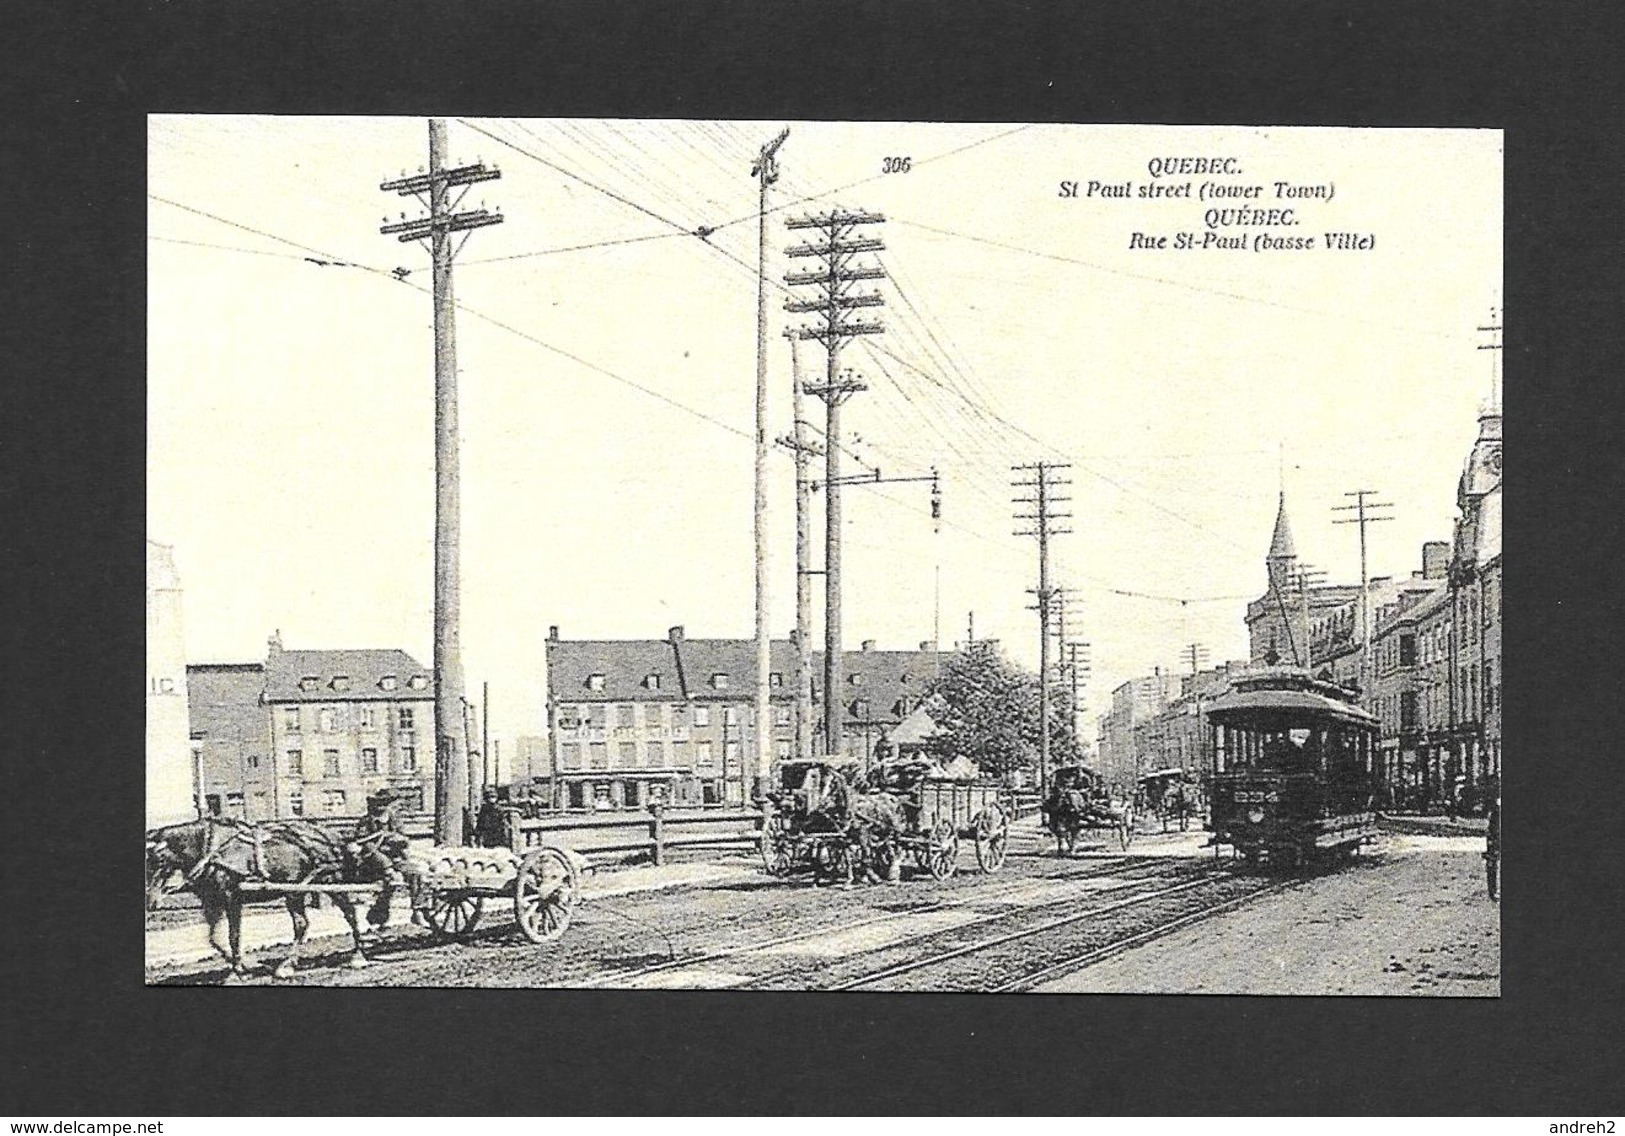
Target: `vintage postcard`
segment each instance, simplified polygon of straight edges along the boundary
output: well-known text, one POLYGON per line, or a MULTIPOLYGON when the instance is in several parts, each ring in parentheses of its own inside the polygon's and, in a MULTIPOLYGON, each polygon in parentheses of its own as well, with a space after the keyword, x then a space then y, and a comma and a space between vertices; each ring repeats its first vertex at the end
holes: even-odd
POLYGON ((152 115, 148 139, 147 983, 208 984, 1499 996, 1500 992, 1502 134, 1485 130, 973 123, 152 115))

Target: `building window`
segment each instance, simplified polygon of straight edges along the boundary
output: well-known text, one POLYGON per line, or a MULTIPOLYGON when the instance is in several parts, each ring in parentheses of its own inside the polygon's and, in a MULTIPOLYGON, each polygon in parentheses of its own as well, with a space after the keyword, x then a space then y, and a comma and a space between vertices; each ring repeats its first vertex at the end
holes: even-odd
POLYGON ((408 686, 414 690, 423 690, 427 689, 429 682, 427 676, 421 675, 413 675, 408 682, 408 686))
POLYGON ((853 673, 849 675, 849 683, 854 686, 859 686, 863 685, 864 677, 862 673, 853 673))
POLYGON ((651 690, 659 690, 661 687, 661 675, 658 673, 651 673, 645 676, 644 684, 645 688, 651 690))
POLYGON ((645 764, 650 767, 660 768, 665 764, 664 752, 664 743, 657 741, 646 742, 645 753, 645 764))
POLYGON ((644 724, 646 728, 661 728, 664 724, 664 704, 658 703, 646 703, 643 712, 644 724))
POLYGON ((335 709, 331 707, 320 707, 318 711, 318 731, 322 733, 333 733, 337 731, 337 717, 335 709))
POLYGON ((568 770, 578 770, 582 768, 582 763, 581 747, 579 743, 565 743, 560 746, 560 754, 561 768, 568 770))
POLYGON ((409 732, 414 730, 414 710, 410 707, 398 707, 397 712, 397 727, 399 731, 409 732))
POLYGON ((737 707, 728 706, 723 708, 723 721, 726 726, 736 726, 739 720, 737 707))
POLYGON ((869 716, 869 704, 867 700, 859 699, 853 702, 851 707, 853 716, 858 719, 863 720, 867 720, 869 716))
POLYGON ((376 709, 372 707, 360 707, 358 711, 359 727, 363 730, 373 730, 377 728, 376 715, 376 709))
POLYGON ((694 763, 696 767, 710 767, 713 763, 711 742, 707 741, 703 741, 695 743, 695 759, 694 763))
POLYGON ((398 680, 396 675, 386 675, 381 677, 378 684, 379 688, 387 692, 396 690, 398 686, 398 680))
POLYGON ((345 791, 341 789, 330 789, 323 792, 323 799, 324 811, 329 815, 340 815, 345 812, 347 800, 345 791))
POLYGON ((401 770, 408 772, 416 771, 417 765, 415 754, 415 747, 408 745, 400 748, 400 754, 401 770))
POLYGON ((618 762, 618 768, 635 768, 637 761, 637 746, 635 742, 621 742, 618 746, 617 758, 618 762))
POLYGON ((320 683, 319 676, 310 675, 302 677, 298 685, 301 690, 308 692, 318 690, 320 683))
POLYGON ((378 750, 374 748, 362 748, 361 753, 361 765, 363 774, 378 774, 379 770, 378 750))
POLYGON ((340 777, 340 755, 338 749, 325 749, 324 754, 324 777, 340 777))
POLYGON ((693 725, 696 727, 707 727, 710 723, 710 710, 709 706, 699 705, 693 708, 693 725))
POLYGON ((298 794, 292 794, 288 799, 288 807, 290 816, 301 817, 305 815, 305 809, 303 797, 298 794))
POLYGON ((788 725, 791 721, 791 708, 787 705, 780 705, 775 707, 774 721, 778 725, 788 725))
POLYGON ((1495 710, 1495 687, 1493 681, 1493 664, 1485 663, 1483 669, 1483 693, 1484 713, 1486 717, 1495 710))
POLYGON ((1417 692, 1407 691, 1400 694, 1400 726, 1404 729, 1414 728, 1417 723, 1417 692))
POLYGON ((260 759, 259 755, 249 755, 247 758, 247 768, 257 770, 260 766, 260 759))
POLYGON ((398 786, 395 790, 397 801, 404 812, 419 812, 423 811, 424 799, 423 789, 421 785, 412 785, 408 786, 398 786))
POLYGON ((689 742, 682 740, 675 740, 672 744, 672 766, 678 768, 686 768, 689 763, 689 742))
POLYGON ((781 688, 783 685, 783 674, 780 672, 771 672, 769 678, 769 684, 770 688, 781 688))
POLYGON ((1412 634, 1404 634, 1399 637, 1399 665, 1403 667, 1416 665, 1417 659, 1417 651, 1416 636, 1412 634))
POLYGON ((789 760, 791 755, 791 743, 786 740, 781 740, 776 743, 776 756, 778 760, 783 761, 789 760))
POLYGON ((593 673, 588 676, 587 681, 587 689, 594 691, 601 691, 605 689, 606 681, 606 675, 602 673, 593 673))
POLYGON ((302 750, 294 749, 286 751, 287 765, 287 772, 292 775, 303 775, 302 750))
POLYGON ((711 677, 711 685, 713 689, 720 690, 728 689, 730 684, 730 678, 727 672, 716 672, 711 677))
POLYGON ((609 768, 607 742, 590 742, 589 747, 589 768, 596 770, 604 770, 609 768))
POLYGON ((289 733, 297 733, 301 732, 300 712, 298 707, 285 707, 284 712, 284 732, 289 733))
POLYGON ((351 689, 351 681, 349 677, 344 675, 337 675, 330 681, 330 687, 335 691, 343 692, 351 689))
POLYGON ((617 715, 617 726, 621 728, 631 728, 635 726, 635 704, 621 704, 616 707, 617 715))

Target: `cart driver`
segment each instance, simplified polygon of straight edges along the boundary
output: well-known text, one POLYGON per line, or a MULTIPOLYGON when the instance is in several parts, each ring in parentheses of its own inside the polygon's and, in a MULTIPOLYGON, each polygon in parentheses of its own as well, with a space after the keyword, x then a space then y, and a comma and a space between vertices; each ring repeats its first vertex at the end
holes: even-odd
POLYGON ((353 850, 353 867, 357 878, 365 880, 386 880, 368 914, 368 922, 380 929, 387 925, 393 889, 388 882, 397 858, 404 853, 406 845, 397 809, 397 796, 393 789, 384 786, 367 797, 367 812, 358 823, 354 837, 347 847, 353 850))

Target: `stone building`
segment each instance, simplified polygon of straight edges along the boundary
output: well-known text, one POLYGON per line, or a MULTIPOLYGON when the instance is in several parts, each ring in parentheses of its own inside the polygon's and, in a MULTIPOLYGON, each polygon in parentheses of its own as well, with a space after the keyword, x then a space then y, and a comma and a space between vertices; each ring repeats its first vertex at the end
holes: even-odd
MULTIPOLYGON (((742 780, 742 759, 753 751, 755 650, 753 639, 688 639, 682 627, 673 627, 664 640, 564 640, 553 626, 547 641, 547 714, 554 804, 566 808, 639 808, 658 798, 684 804, 739 802, 759 788, 742 780)), ((881 738, 894 730, 921 701, 940 661, 934 644, 922 643, 918 651, 883 651, 867 640, 859 651, 846 651, 841 699, 849 758, 868 762, 881 738)), ((793 743, 794 644, 787 639, 770 643, 771 755, 775 762, 789 759, 793 743)), ((814 653, 814 707, 823 705, 821 655, 814 653)))
POLYGON ((200 695, 191 708, 191 734, 203 788, 202 805, 207 812, 256 819, 361 815, 367 795, 386 786, 393 788, 408 812, 433 810, 433 683, 429 671, 404 651, 393 649, 285 650, 279 633, 270 637, 265 663, 197 664, 187 670, 200 695))
POLYGON ((1161 745, 1151 725, 1169 704, 1181 696, 1183 675, 1158 670, 1151 675, 1129 680, 1113 690, 1111 708, 1099 718, 1097 730, 1097 759, 1100 773, 1114 792, 1121 794, 1131 790, 1138 776, 1157 766, 1145 764, 1160 757, 1161 745))

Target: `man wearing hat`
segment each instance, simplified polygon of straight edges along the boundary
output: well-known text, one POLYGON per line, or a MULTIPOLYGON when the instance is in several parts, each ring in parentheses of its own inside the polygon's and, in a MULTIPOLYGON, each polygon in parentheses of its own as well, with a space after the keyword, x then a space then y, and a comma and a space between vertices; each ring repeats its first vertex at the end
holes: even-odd
MULTIPOLYGON (((396 806, 397 796, 394 790, 386 786, 367 796, 367 813, 359 822, 350 846, 356 849, 356 872, 361 878, 388 880, 393 869, 393 855, 405 843, 396 806)), ((394 888, 386 882, 367 915, 368 922, 380 929, 387 925, 394 888)))

